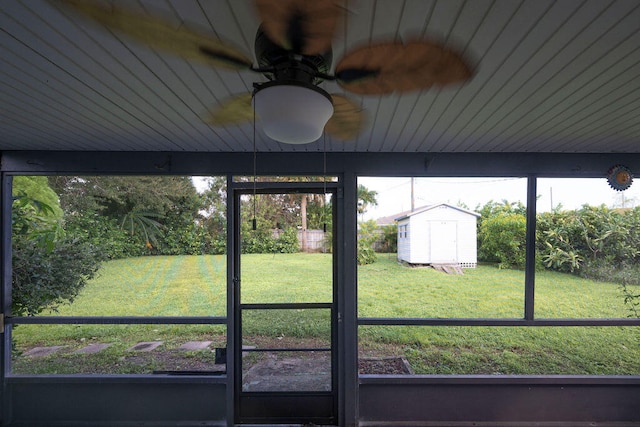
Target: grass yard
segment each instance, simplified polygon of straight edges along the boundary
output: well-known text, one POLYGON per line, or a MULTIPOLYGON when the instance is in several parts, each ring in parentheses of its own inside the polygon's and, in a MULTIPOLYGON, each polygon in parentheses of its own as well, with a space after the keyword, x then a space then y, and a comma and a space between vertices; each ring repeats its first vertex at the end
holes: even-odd
MULTIPOLYGON (((446 374, 640 374, 640 328, 634 327, 386 327, 362 326, 360 330, 360 353, 367 356, 406 355, 416 373, 446 374)), ((39 358, 17 356, 14 361, 14 373, 139 373, 172 368, 178 370, 205 369, 213 363, 213 352, 177 352, 178 346, 187 341, 202 340, 213 341, 212 347, 223 347, 226 339, 224 326, 188 325, 19 325, 12 334, 18 354, 36 346, 65 345, 62 355, 39 358), (126 351, 135 342, 163 340, 163 352, 152 357, 126 351), (72 352, 88 343, 112 343, 107 350, 95 355, 77 355, 72 352)), ((224 316, 226 312, 226 259, 222 256, 178 256, 174 257, 144 257, 108 262, 72 305, 60 307, 59 312, 45 314, 88 316, 224 316)), ((448 275, 426 268, 409 268, 396 263, 394 255, 379 254, 377 263, 359 267, 359 317, 462 317, 519 318, 523 317, 524 275, 521 271, 501 270, 488 265, 464 270, 464 276, 448 275)), ((243 302, 327 302, 331 300, 331 254, 267 254, 242 256, 241 298, 243 302)), ((617 284, 590 281, 559 273, 539 272, 536 277, 536 317, 626 317, 628 312, 617 284)), ((267 346, 275 342, 290 344, 297 339, 322 345, 330 339, 327 324, 328 310, 270 310, 266 312, 245 312, 245 345, 267 346)))
MULTIPOLYGON (((474 269, 464 269, 464 275, 448 275, 429 268, 410 268, 396 262, 394 254, 378 254, 378 262, 359 267, 359 317, 496 318, 522 318, 524 314, 524 272, 515 270, 501 270, 491 266, 481 265, 474 269)), ((570 275, 547 271, 536 272, 536 317, 559 318, 591 318, 595 317, 624 318, 629 313, 617 284, 596 282, 570 275)))
MULTIPOLYGON (((551 374, 640 375, 640 327, 468 327, 446 326, 436 327, 362 326, 360 330, 360 350, 365 356, 403 352, 417 373, 432 374, 551 374)), ((394 255, 378 254, 378 262, 359 268, 359 316, 363 317, 522 318, 524 311, 524 271, 500 270, 492 266, 480 266, 475 269, 465 269, 463 276, 447 275, 428 268, 410 268, 396 263, 394 255)), ((536 273, 536 318, 624 318, 630 313, 617 284, 596 282, 561 273, 544 271, 536 273)))

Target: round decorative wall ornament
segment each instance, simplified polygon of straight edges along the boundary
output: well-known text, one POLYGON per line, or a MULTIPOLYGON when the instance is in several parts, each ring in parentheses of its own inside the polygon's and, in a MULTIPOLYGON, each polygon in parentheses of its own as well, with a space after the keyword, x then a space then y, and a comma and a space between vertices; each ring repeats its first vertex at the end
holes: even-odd
POLYGON ((629 188, 633 181, 633 175, 628 167, 621 165, 615 165, 608 170, 607 176, 607 180, 609 184, 614 190, 619 191, 623 191, 629 188))

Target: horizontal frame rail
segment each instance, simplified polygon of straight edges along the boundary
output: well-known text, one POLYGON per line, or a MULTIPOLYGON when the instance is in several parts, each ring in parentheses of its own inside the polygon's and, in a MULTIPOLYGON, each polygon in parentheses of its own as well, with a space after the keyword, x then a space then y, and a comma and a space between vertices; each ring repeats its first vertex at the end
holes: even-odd
POLYGON ((330 352, 333 348, 325 348, 320 347, 316 348, 254 348, 256 349, 243 348, 242 350, 243 354, 245 352, 330 352))
MULTIPOLYGON (((272 396, 285 397, 289 396, 293 397, 302 396, 330 396, 334 393, 331 391, 241 391, 241 394, 247 396, 252 396, 256 397, 265 396, 265 397, 272 396)), ((285 426, 291 426, 291 424, 285 424, 285 426)))
POLYGON ((206 324, 214 325, 227 323, 227 317, 199 316, 188 316, 186 317, 176 316, 102 316, 98 317, 82 316, 22 316, 18 317, 8 317, 5 319, 8 324, 107 324, 206 324))
POLYGON ((635 386, 640 385, 640 375, 485 375, 466 374, 462 375, 403 375, 360 374, 359 379, 359 384, 371 384, 392 385, 396 384, 407 385, 508 385, 516 384, 527 385, 553 385, 568 386, 573 385, 582 386, 586 385, 601 386, 615 385, 628 386, 635 386))
POLYGON ((240 308, 243 310, 267 310, 274 309, 272 310, 289 309, 333 309, 333 303, 250 303, 248 304, 240 304, 240 308))
POLYGON ((283 192, 296 194, 315 193, 322 194, 326 192, 333 192, 341 185, 339 182, 333 181, 293 182, 279 182, 275 181, 271 182, 256 181, 255 186, 252 180, 245 182, 234 182, 232 185, 234 190, 244 194, 258 194, 276 194, 279 192, 283 192))
POLYGON ((63 384, 87 384, 92 386, 97 384, 101 386, 105 384, 161 384, 165 383, 172 384, 213 384, 226 385, 226 374, 205 376, 201 375, 190 376, 186 375, 141 374, 62 374, 46 375, 38 374, 34 375, 18 374, 8 374, 6 381, 9 384, 28 385, 35 385, 46 384, 50 385, 63 384))
POLYGON ((544 318, 531 320, 507 318, 502 319, 490 318, 358 318, 358 326, 370 325, 385 326, 535 326, 539 327, 550 326, 640 326, 640 319, 631 318, 627 319, 623 318, 544 318))

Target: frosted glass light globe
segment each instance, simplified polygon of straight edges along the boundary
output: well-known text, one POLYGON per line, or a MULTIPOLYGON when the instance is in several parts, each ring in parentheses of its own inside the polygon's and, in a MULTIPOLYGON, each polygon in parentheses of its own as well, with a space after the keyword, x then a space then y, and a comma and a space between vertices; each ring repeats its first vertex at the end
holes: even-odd
POLYGON ((309 85, 273 82, 265 84, 254 93, 253 100, 256 114, 260 119, 261 126, 266 135, 277 141, 289 144, 304 144, 312 142, 320 138, 326 124, 333 114, 333 106, 330 95, 323 90, 313 85, 309 85))

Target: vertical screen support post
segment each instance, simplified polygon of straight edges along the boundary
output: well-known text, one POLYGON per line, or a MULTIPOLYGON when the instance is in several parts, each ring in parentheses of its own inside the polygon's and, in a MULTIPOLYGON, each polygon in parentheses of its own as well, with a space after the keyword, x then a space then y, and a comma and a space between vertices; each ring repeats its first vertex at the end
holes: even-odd
POLYGON ((525 269, 525 287, 524 316, 525 320, 534 321, 535 278, 536 238, 536 218, 537 186, 537 179, 535 175, 528 175, 527 184, 526 228, 526 233, 525 248, 526 252, 525 269))
POLYGON ((340 322, 338 326, 339 330, 339 345, 342 350, 339 365, 340 372, 339 397, 340 406, 339 410, 341 425, 348 426, 357 426, 359 417, 358 408, 358 330, 357 299, 357 178, 355 173, 344 173, 342 192, 338 194, 338 244, 339 258, 338 263, 339 281, 338 285, 340 322))
POLYGON ((227 201, 226 208, 227 228, 226 226, 227 237, 227 306, 226 323, 227 329, 226 334, 227 338, 226 355, 226 373, 227 427, 233 427, 235 424, 236 409, 235 388, 235 349, 236 345, 235 340, 235 303, 237 283, 237 267, 235 257, 237 241, 235 234, 237 208, 233 186, 233 179, 232 175, 227 175, 227 201))
MULTIPOLYGON (((0 174, 1 181, 0 192, 0 213, 1 225, 0 232, 1 246, 0 250, 2 261, 1 271, 2 277, 2 282, 0 292, 0 312, 4 318, 11 315, 12 257, 11 237, 12 225, 12 176, 5 173, 0 174)), ((0 376, 1 383, 0 390, 0 399, 2 399, 2 414, 0 417, 0 425, 7 425, 10 418, 10 407, 7 395, 7 386, 6 379, 11 369, 11 357, 12 325, 5 321, 2 326, 2 334, 0 334, 0 365, 1 363, 0 376)))

